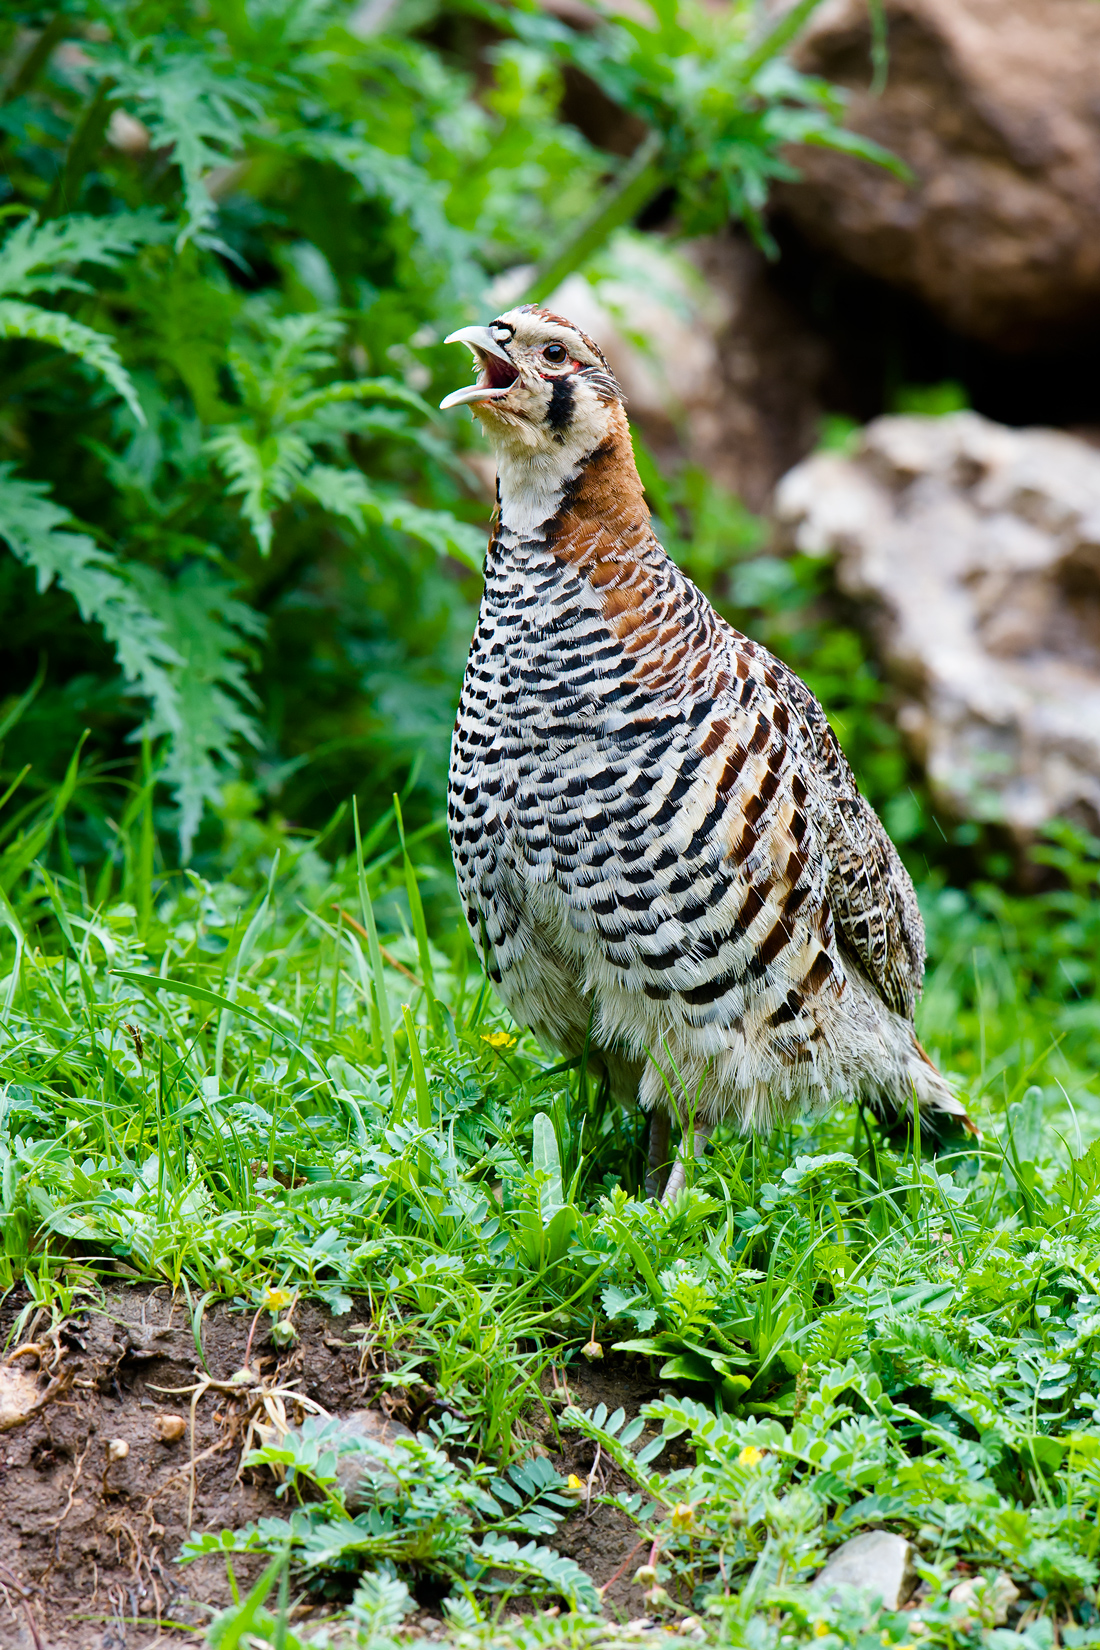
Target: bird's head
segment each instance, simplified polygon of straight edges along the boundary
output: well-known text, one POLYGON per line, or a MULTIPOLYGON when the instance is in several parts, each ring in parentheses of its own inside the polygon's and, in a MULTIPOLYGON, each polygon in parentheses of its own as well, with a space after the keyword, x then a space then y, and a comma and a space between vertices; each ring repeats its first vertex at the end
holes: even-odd
POLYGON ((621 392, 602 352, 586 334, 563 318, 530 304, 506 312, 488 325, 465 327, 445 340, 468 345, 480 370, 475 383, 444 398, 441 409, 470 404, 499 456, 559 464, 566 455, 574 459, 597 448, 622 419, 621 392))

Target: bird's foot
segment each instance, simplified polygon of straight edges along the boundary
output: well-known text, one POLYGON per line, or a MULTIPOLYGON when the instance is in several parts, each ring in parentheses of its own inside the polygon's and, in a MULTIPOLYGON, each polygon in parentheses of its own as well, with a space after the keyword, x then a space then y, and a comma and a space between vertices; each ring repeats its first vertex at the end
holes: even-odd
MULTIPOLYGON (((686 1132, 681 1139, 679 1149, 661 1199, 662 1206, 667 1206, 673 1202, 685 1185, 686 1179, 688 1136, 686 1132)), ((706 1143, 712 1131, 711 1126, 696 1126, 691 1137, 693 1155, 696 1161, 700 1160, 704 1154, 706 1143)))

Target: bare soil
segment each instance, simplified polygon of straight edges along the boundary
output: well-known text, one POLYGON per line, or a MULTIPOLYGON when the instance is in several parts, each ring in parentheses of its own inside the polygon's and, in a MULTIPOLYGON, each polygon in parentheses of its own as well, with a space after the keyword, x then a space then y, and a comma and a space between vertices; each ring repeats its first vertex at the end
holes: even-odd
MULTIPOLYGON (((552 1545, 581 1565, 604 1592, 604 1608, 621 1619, 636 1619, 646 1613, 641 1589, 632 1579, 638 1568, 647 1562, 648 1554, 629 1518, 616 1508, 595 1504, 599 1495, 637 1490, 637 1485, 628 1483, 613 1464, 599 1458, 595 1445, 578 1434, 561 1434, 562 1453, 553 1457, 561 1472, 580 1476, 586 1483, 585 1503, 558 1531, 552 1545)), ((603 1402, 611 1412, 622 1406, 628 1420, 633 1419, 645 1404, 658 1398, 665 1389, 648 1374, 648 1360, 611 1357, 589 1365, 571 1365, 565 1376, 570 1400, 586 1411, 603 1402)), ((654 1463, 660 1471, 687 1465, 688 1458, 674 1441, 654 1463)), ((655 1435, 656 1429, 646 1428, 638 1447, 655 1435)))
MULTIPOLYGON (((70 1320, 58 1333, 29 1323, 4 1368, 36 1374, 40 1408, 0 1436, 0 1491, 6 1515, 0 1528, 0 1645, 34 1650, 142 1650, 158 1642, 200 1646, 206 1621, 231 1598, 223 1561, 204 1559, 182 1568, 176 1561, 187 1532, 233 1528, 281 1509, 270 1474, 238 1474, 250 1413, 266 1419, 256 1395, 266 1390, 293 1415, 292 1393, 301 1393, 333 1411, 362 1405, 366 1381, 359 1371, 359 1345, 350 1345, 349 1324, 307 1304, 295 1314, 301 1337, 295 1348, 279 1355, 268 1339, 269 1317, 257 1326, 248 1360, 254 1376, 234 1391, 230 1380, 243 1367, 252 1317, 217 1306, 204 1314, 201 1327, 203 1365, 184 1298, 139 1285, 110 1291, 101 1305, 70 1320)), ((6 1300, 1 1320, 5 1337, 25 1300, 17 1290, 6 1300)), ((259 1563, 240 1561, 237 1580, 247 1582, 259 1563)))
MULTIPOLYGON (((303 1303, 294 1315, 299 1341, 281 1353, 271 1342, 267 1314, 253 1328, 251 1315, 213 1305, 201 1318, 201 1358, 184 1298, 139 1284, 109 1289, 103 1301, 51 1332, 44 1316, 25 1325, 0 1371, 11 1393, 22 1394, 23 1420, 4 1411, 5 1387, 0 1386, 0 1646, 14 1650, 148 1650, 168 1643, 186 1650, 203 1645, 205 1623, 232 1598, 223 1560, 207 1558, 181 1567, 177 1558, 188 1531, 221 1531, 284 1510, 270 1473, 239 1470, 251 1419, 266 1420, 264 1398, 298 1420, 297 1394, 335 1414, 381 1402, 395 1419, 416 1427, 435 1394, 388 1389, 380 1398, 369 1359, 363 1357, 364 1311, 336 1320, 318 1306, 303 1303), (251 1374, 234 1386, 246 1363, 251 1374)), ((584 1503, 559 1531, 555 1543, 608 1588, 607 1605, 619 1617, 639 1616, 645 1607, 631 1577, 645 1556, 625 1515, 593 1504, 593 1497, 621 1484, 590 1443, 566 1432, 559 1443, 547 1417, 532 1418, 559 1470, 578 1473, 589 1488, 584 1503)), ((608 1359, 604 1364, 558 1369, 547 1383, 547 1396, 570 1397, 584 1408, 603 1402, 633 1414, 659 1391, 642 1362, 608 1359)), ((6 1339, 27 1297, 14 1290, 0 1312, 0 1330, 6 1339)), ((430 1634, 436 1626, 433 1587, 426 1587, 415 1627, 430 1634)), ((238 1584, 247 1585, 262 1568, 262 1560, 234 1560, 238 1584)))

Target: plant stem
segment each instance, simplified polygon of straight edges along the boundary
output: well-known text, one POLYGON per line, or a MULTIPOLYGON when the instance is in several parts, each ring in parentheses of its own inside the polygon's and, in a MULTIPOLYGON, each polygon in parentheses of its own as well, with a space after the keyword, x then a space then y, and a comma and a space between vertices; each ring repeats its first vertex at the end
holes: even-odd
POLYGON ((83 178, 101 144, 110 117, 115 83, 112 77, 105 77, 99 84, 73 132, 62 168, 55 181, 42 212, 43 219, 48 219, 75 208, 83 178))
POLYGON ((668 181, 667 171, 659 159, 664 140, 659 132, 651 132, 625 164, 616 178, 559 253, 539 265, 521 302, 539 303, 547 297, 571 274, 604 245, 614 231, 634 216, 668 181))
POLYGON ((749 81, 763 65, 780 53, 783 49, 800 31, 807 20, 820 3, 820 0, 798 0, 772 30, 768 32, 744 61, 740 68, 740 76, 743 82, 749 81))
POLYGON ((51 55, 56 45, 74 23, 74 18, 62 11, 57 13, 42 30, 4 91, 0 102, 5 104, 15 100, 32 86, 51 55))

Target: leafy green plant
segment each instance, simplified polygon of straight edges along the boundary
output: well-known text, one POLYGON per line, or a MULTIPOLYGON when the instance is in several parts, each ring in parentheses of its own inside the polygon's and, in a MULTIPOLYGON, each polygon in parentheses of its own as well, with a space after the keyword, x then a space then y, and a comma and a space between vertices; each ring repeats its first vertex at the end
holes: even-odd
POLYGON ((784 68, 780 50, 812 6, 795 6, 772 34, 751 34, 748 7, 607 14, 584 34, 535 9, 473 10, 494 41, 471 49, 453 12, 393 11, 369 34, 347 4, 206 7, 76 2, 34 31, 0 19, 2 118, 0 580, 9 633, 0 688, 0 1285, 21 1288, 15 1323, 59 1322, 118 1269, 191 1293, 193 1329, 212 1300, 237 1301, 278 1356, 292 1345, 291 1302, 310 1295, 340 1317, 362 1307, 369 1398, 398 1393, 421 1437, 370 1457, 364 1511, 348 1512, 334 1435, 312 1422, 252 1458, 283 1473, 285 1516, 196 1537, 196 1551, 271 1554, 258 1580, 209 1626, 211 1644, 395 1646, 422 1573, 449 1587, 446 1636, 461 1650, 629 1644, 583 1571, 555 1548, 579 1493, 542 1451, 562 1441, 591 1452, 582 1517, 604 1503, 638 1531, 636 1609, 662 1623, 646 1637, 779 1650, 913 1645, 1029 1650, 1094 1643, 1100 1473, 1098 842, 1059 825, 1038 855, 1050 884, 1025 896, 991 873, 964 891, 945 884, 931 813, 890 722, 887 690, 809 561, 768 557, 759 523, 698 472, 665 477, 639 452, 662 536, 722 609, 797 666, 831 709, 865 786, 918 871, 933 955, 919 1032, 983 1126, 981 1139, 937 1158, 847 1105, 749 1142, 720 1127, 690 1189, 666 1209, 644 1200, 644 1119, 621 1109, 580 1062, 556 1061, 507 1020, 482 975, 440 858, 442 772, 489 509, 469 428, 445 428, 430 407, 461 369, 440 338, 485 305, 491 279, 526 265, 535 292, 588 257, 656 191, 673 187, 682 228, 757 215, 789 141, 845 143, 836 95, 784 68), (806 1585, 821 1556, 857 1529, 886 1525, 911 1537, 924 1583, 918 1613, 823 1596, 806 1585), (557 118, 565 70, 586 74, 650 133, 622 167, 557 118), (629 1358, 666 1391, 639 1418, 566 1404, 579 1366, 614 1382, 629 1358), (950 1598, 960 1569, 1015 1579, 1023 1613, 999 1629, 950 1598), (290 1599, 302 1587, 341 1594, 343 1621, 303 1628, 290 1599), (515 1621, 501 1612, 522 1594, 567 1605, 515 1621))
POLYGON ((615 230, 664 189, 672 190, 683 233, 700 234, 720 228, 731 218, 744 221, 761 244, 775 250, 762 216, 772 181, 798 176, 784 152, 790 145, 809 144, 839 149, 904 175, 904 168, 879 146, 842 126, 843 94, 823 81, 800 74, 782 56, 820 0, 800 0, 769 29, 760 30, 758 13, 747 3, 715 10, 693 5, 656 4, 644 15, 610 5, 592 31, 578 35, 531 3, 507 12, 501 7, 479 7, 499 24, 585 72, 614 103, 643 122, 649 133, 566 245, 542 263, 529 290, 531 298, 543 299, 580 263, 597 251, 615 230))
MULTIPOLYGON (((513 1537, 551 1534, 574 1504, 561 1477, 542 1459, 512 1466, 502 1477, 466 1458, 449 1456, 426 1435, 385 1446, 366 1439, 351 1440, 338 1423, 308 1418, 299 1430, 246 1455, 244 1466, 277 1468, 283 1476, 280 1493, 293 1493, 301 1503, 303 1489, 312 1489, 322 1500, 299 1506, 288 1519, 261 1519, 257 1524, 192 1540, 184 1548, 185 1561, 222 1552, 285 1551, 310 1578, 354 1573, 365 1564, 410 1565, 451 1578, 469 1593, 558 1593, 572 1608, 597 1608, 599 1602, 591 1581, 574 1562, 533 1539, 517 1540, 513 1537), (340 1457, 363 1458, 356 1493, 365 1510, 350 1515, 338 1473, 340 1457)), ((452 1421, 446 1440, 452 1447, 461 1441, 452 1421)))

